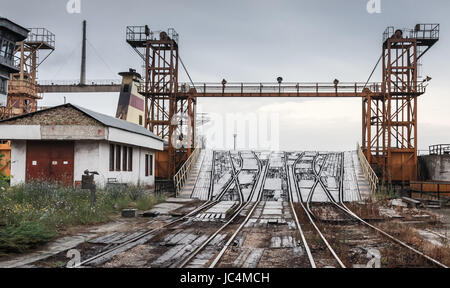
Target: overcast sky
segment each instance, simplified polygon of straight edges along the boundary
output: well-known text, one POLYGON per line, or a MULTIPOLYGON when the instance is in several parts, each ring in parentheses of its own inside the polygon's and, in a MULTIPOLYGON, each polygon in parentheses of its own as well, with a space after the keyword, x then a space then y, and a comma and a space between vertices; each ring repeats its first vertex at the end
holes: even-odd
MULTIPOLYGON (((277 76, 282 76, 286 82, 331 82, 336 78, 343 82, 365 82, 381 52, 382 33, 386 27, 411 28, 417 23, 441 23, 441 40, 423 59, 422 75, 433 78, 426 95, 419 99, 419 147, 426 150, 429 144, 450 143, 450 118, 449 74, 445 68, 450 67, 449 21, 450 2, 446 0, 381 0, 381 14, 369 14, 366 9, 367 0, 268 1, 264 0, 191 1, 187 0, 146 1, 142 0, 113 1, 101 0, 81 0, 81 14, 69 14, 66 10, 67 0, 0 0, 0 14, 26 27, 44 27, 56 34, 56 50, 39 69, 39 80, 79 79, 81 47, 81 20, 88 20, 88 54, 87 79, 119 79, 118 73, 132 67, 141 70, 141 59, 125 41, 126 25, 149 25, 152 30, 165 30, 172 26, 180 35, 180 54, 195 82, 219 82, 224 78, 231 82, 274 82, 277 76)), ((280 148, 288 150, 305 149, 330 150, 353 149, 361 137, 361 99, 322 100, 284 99, 201 99, 199 104, 204 112, 223 114, 256 112, 279 113, 279 126, 280 148)), ((68 101, 106 114, 115 115, 119 93, 106 94, 67 94, 68 101)), ((45 106, 63 103, 63 95, 47 94, 40 104, 45 106)), ((380 81, 382 71, 378 68, 372 80, 380 81)), ((185 73, 181 73, 181 81, 186 81, 185 73)))

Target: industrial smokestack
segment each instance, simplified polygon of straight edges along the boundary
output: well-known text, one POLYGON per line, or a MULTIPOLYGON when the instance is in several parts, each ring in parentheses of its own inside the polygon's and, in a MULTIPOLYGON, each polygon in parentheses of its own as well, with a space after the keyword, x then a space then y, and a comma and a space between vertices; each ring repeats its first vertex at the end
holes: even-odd
POLYGON ((86 20, 84 20, 83 23, 82 33, 83 33, 82 43, 82 47, 81 66, 80 85, 85 85, 86 83, 86 20))

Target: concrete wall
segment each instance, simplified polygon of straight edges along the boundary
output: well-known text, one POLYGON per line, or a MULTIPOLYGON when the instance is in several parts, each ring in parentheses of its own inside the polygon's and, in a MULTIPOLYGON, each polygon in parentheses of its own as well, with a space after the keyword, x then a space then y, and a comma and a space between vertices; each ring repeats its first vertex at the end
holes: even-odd
POLYGON ((107 139, 111 142, 125 143, 129 145, 135 145, 141 147, 149 147, 153 149, 161 151, 165 148, 163 146, 163 141, 146 136, 140 134, 132 133, 120 129, 109 127, 108 130, 108 135, 107 139))
MULTIPOLYGON (((118 182, 153 187, 155 183, 155 174, 145 177, 145 154, 152 154, 155 160, 154 150, 136 146, 128 146, 133 148, 133 164, 132 171, 109 171, 109 162, 110 144, 113 142, 103 141, 85 140, 83 141, 75 141, 74 154, 74 181, 81 181, 81 177, 85 170, 96 171, 101 175, 95 176, 95 180, 99 188, 104 187, 109 178, 116 178, 118 182)), ((11 175, 12 173, 11 185, 15 186, 24 183, 26 179, 26 141, 20 140, 16 140, 11 142, 11 175)), ((155 172, 155 163, 153 163, 153 172, 155 172)), ((122 145, 121 143, 112 143, 122 145)))
POLYGON ((108 182, 108 178, 116 178, 118 182, 146 186, 154 186, 155 182, 154 172, 152 176, 145 177, 145 155, 148 154, 154 155, 154 151, 142 147, 134 146, 128 146, 133 148, 133 164, 132 171, 109 171, 110 143, 122 145, 120 143, 116 143, 103 141, 99 142, 85 141, 77 141, 75 145, 75 162, 74 177, 75 181, 81 181, 81 177, 85 169, 97 171, 100 175, 94 177, 98 187, 103 187, 108 182))
POLYGON ((421 170, 420 173, 425 179, 422 180, 445 181, 450 181, 450 155, 430 155, 426 156, 420 156, 420 162, 421 164, 420 167, 421 170))
POLYGON ((25 182, 26 177, 26 141, 19 140, 11 142, 11 185, 15 186, 25 182))

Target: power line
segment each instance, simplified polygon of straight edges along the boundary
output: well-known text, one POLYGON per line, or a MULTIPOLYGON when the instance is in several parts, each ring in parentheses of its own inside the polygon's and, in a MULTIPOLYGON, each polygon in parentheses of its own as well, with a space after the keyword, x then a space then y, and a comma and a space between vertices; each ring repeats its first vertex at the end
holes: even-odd
POLYGON ((370 75, 366 83, 365 84, 363 89, 364 89, 368 86, 367 85, 372 77, 381 60, 383 55, 380 55, 380 56, 377 62, 370 75))
POLYGON ((107 68, 114 76, 116 75, 112 70, 105 60, 102 58, 100 54, 93 45, 88 39, 86 39, 87 43, 91 46, 94 51, 94 52, 97 56, 103 63, 107 68))
POLYGON ((180 56, 178 56, 183 67, 183 68, 185 71, 190 81, 194 88, 195 88, 195 85, 191 77, 184 64, 180 56))

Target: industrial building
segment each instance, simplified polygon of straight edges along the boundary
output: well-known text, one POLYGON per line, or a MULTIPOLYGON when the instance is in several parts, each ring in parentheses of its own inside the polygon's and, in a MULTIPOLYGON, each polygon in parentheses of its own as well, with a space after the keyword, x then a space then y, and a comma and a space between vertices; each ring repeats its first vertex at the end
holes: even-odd
MULTIPOLYGON (((22 27, 5 18, 0 18, 0 119, 2 119, 2 115, 6 115, 7 107, 8 82, 11 73, 16 73, 20 71, 20 69, 16 64, 15 52, 16 42, 26 39, 29 31, 22 27)), ((0 140, 0 155, 3 155, 0 161, 0 173, 8 177, 10 176, 10 171, 9 167, 10 159, 10 147, 9 142, 0 140)))
POLYGON ((20 26, 5 18, 0 18, 0 108, 5 107, 7 103, 8 81, 10 78, 10 73, 16 73, 20 71, 19 67, 16 66, 16 62, 14 56, 15 47, 17 42, 22 41, 27 38, 28 30, 20 26))
POLYGON ((59 106, 11 118, 0 122, 0 135, 4 138, 11 140, 11 185, 17 185, 32 180, 56 182, 68 185, 79 185, 83 174, 85 170, 94 171, 99 173, 95 180, 98 186, 102 187, 109 183, 133 184, 149 187, 154 186, 155 180, 154 166, 155 152, 163 150, 163 140, 141 126, 70 104, 59 106))
MULTIPOLYGON (((75 250, 80 257, 65 267, 228 268, 347 268, 450 267, 448 207, 450 203, 450 145, 430 146, 429 155, 421 156, 419 101, 426 93, 431 77, 422 75, 422 60, 440 40, 440 24, 417 24, 409 28, 386 27, 379 45, 379 58, 367 80, 343 82, 333 77, 321 82, 286 82, 290 75, 278 68, 284 75, 267 75, 275 82, 267 83, 257 80, 253 82, 194 82, 180 55, 180 36, 175 29, 155 30, 146 25, 123 27, 123 40, 140 58, 134 69, 119 73, 122 79, 86 80, 87 44, 95 48, 87 39, 87 21, 82 22, 81 68, 79 80, 38 79, 37 70, 55 49, 55 35, 43 28, 23 29, 30 32, 20 38, 0 41, 0 61, 7 61, 12 67, 16 56, 18 68, 5 72, 12 83, 5 89, 0 117, 0 150, 8 150, 8 164, 0 168, 9 171, 11 187, 3 180, 0 193, 26 190, 24 183, 54 183, 62 187, 37 192, 74 191, 63 195, 64 199, 80 192, 90 214, 100 214, 95 202, 96 195, 113 195, 106 188, 113 184, 128 203, 116 197, 107 203, 115 224, 96 228, 76 227, 73 238, 81 236, 82 240, 70 245, 59 239, 65 246, 45 257, 19 262, 0 263, 0 267, 56 267, 75 250), (305 150, 301 148, 311 135, 292 126, 301 135, 288 142, 298 146, 289 151, 239 150, 236 146, 237 135, 253 133, 251 124, 244 132, 236 128, 234 149, 221 151, 202 145, 202 107, 196 106, 205 99, 271 98, 270 109, 281 99, 357 99, 361 105, 360 140, 346 151, 305 150), (68 93, 118 93, 114 118, 65 101, 68 93), (38 107, 38 100, 58 93, 64 94, 64 104, 49 108, 38 107), (132 198, 134 190, 153 190, 139 198, 132 198), (447 213, 445 222, 439 219, 440 211, 447 213), (128 189, 133 184, 145 189, 128 189), (373 80, 376 71, 380 72, 378 80, 373 80)), ((323 134, 316 138, 322 142, 340 141, 346 135, 323 134)), ((318 123, 329 110, 317 111, 318 123)), ((225 111, 238 110, 233 102, 228 108, 219 107, 225 111)), ((112 99, 100 94, 107 100, 100 102, 105 108, 112 99)), ((232 130, 215 128, 230 137, 232 130)), ((233 75, 221 70, 222 75, 232 81, 233 75)), ((271 138, 278 138, 281 133, 269 131, 271 138)), ((202 52, 210 43, 206 42, 197 49, 202 52)), ((290 127, 301 117, 281 126, 290 127)), ((68 210, 65 205, 57 219, 68 210)), ((324 58, 325 53, 319 52, 316 58, 324 58)), ((333 109, 348 112, 355 109, 333 109)))

